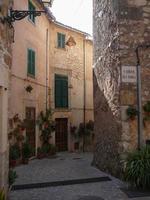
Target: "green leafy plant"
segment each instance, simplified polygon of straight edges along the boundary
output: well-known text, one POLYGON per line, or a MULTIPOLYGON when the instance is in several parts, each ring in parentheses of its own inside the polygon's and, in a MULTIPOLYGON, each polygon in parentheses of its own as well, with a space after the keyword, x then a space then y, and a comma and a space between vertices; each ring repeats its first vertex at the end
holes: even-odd
POLYGON ((33 89, 31 85, 29 85, 25 88, 27 92, 31 93, 31 92, 33 89))
POLYGON ((140 151, 136 150, 135 152, 130 153, 125 161, 125 165, 124 176, 125 180, 130 183, 132 187, 135 187, 139 189, 150 189, 150 147, 143 147, 140 151))
POLYGON ((129 119, 134 119, 135 117, 136 115, 137 117, 138 112, 136 108, 132 106, 129 106, 126 111, 126 113, 129 119))
POLYGON ((39 123, 39 128, 41 132, 41 134, 40 138, 43 144, 41 145, 49 144, 49 140, 52 136, 51 135, 52 133, 55 129, 55 124, 53 120, 52 119, 52 114, 51 110, 47 110, 45 114, 42 112, 41 112, 39 117, 37 121, 38 125, 39 123))
POLYGON ((13 185, 15 181, 18 176, 17 177, 16 171, 15 171, 11 169, 9 171, 9 178, 8 176, 9 182, 9 186, 13 185))
POLYGON ((79 125, 78 132, 79 137, 88 136, 89 136, 93 133, 94 129, 94 122, 90 120, 91 121, 87 122, 84 126, 84 123, 80 123, 79 125))
POLYGON ((55 145, 51 144, 47 144, 43 145, 43 146, 38 148, 37 155, 38 158, 42 158, 52 156, 50 155, 55 155, 56 154, 56 150, 57 150, 55 145))
POLYGON ((5 200, 6 198, 5 199, 5 194, 4 189, 0 189, 0 200, 5 200))
POLYGON ((143 110, 148 113, 150 113, 150 101, 149 101, 143 106, 143 110))
POLYGON ((15 160, 19 159, 21 154, 20 153, 20 149, 18 145, 17 144, 13 144, 15 145, 10 146, 9 153, 9 159, 11 160, 15 160))
POLYGON ((25 131, 26 127, 26 120, 22 120, 20 119, 18 114, 15 114, 13 118, 9 119, 9 123, 10 131, 8 135, 8 137, 11 142, 12 139, 13 143, 17 143, 19 144, 23 142, 24 138, 23 132, 25 131))
POLYGON ((22 150, 22 155, 23 159, 27 159, 28 160, 32 153, 32 148, 28 142, 27 141, 23 143, 22 150))

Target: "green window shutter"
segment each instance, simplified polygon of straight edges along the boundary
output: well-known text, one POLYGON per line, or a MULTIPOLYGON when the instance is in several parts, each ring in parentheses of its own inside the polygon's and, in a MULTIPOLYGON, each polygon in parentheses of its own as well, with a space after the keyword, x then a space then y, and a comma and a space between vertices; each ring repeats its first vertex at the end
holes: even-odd
POLYGON ((57 33, 57 46, 61 48, 61 34, 59 33, 57 33))
POLYGON ((55 81, 55 106, 58 108, 62 107, 61 106, 61 80, 57 79, 55 81))
POLYGON ((35 76, 35 51, 34 51, 30 49, 28 49, 28 65, 27 74, 30 75, 35 76))
POLYGON ((32 67, 31 71, 33 76, 35 76, 35 53, 36 52, 32 51, 32 67))
MULTIPOLYGON (((35 11, 37 9, 35 7, 30 0, 28 2, 28 7, 29 11, 35 11)), ((32 14, 31 15, 30 13, 29 18, 33 23, 35 23, 35 16, 32 14)))
POLYGON ((66 35, 62 34, 62 48, 65 48, 65 36, 66 35))
POLYGON ((57 46, 60 48, 65 48, 65 35, 61 33, 57 33, 57 46))
POLYGON ((68 77, 66 77, 59 75, 55 75, 55 107, 58 108, 68 108, 68 77))
POLYGON ((32 54, 31 56, 31 51, 32 50, 28 49, 28 68, 27 73, 30 74, 31 72, 31 60, 32 54))

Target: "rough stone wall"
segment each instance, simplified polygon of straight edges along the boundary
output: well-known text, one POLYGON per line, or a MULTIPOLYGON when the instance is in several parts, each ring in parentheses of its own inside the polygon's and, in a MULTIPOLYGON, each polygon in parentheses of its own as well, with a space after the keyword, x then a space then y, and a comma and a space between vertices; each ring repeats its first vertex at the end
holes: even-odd
MULTIPOLYGON (((119 20, 119 46, 120 58, 121 66, 136 66, 136 60, 135 49, 138 45, 143 44, 150 44, 150 2, 147 0, 126 0, 123 5, 120 2, 119 16, 118 14, 119 20)), ((133 120, 127 120, 127 117, 125 117, 125 112, 126 108, 130 105, 136 105, 136 84, 126 83, 121 83, 120 99, 120 103, 122 115, 122 139, 124 151, 131 151, 137 147, 137 119, 133 120)), ((150 74, 150 65, 149 63, 150 59, 149 55, 150 49, 140 49, 139 54, 142 70, 141 68, 142 86, 142 104, 144 105, 150 98, 150 84, 149 80, 150 74)), ((143 126, 143 144, 145 144, 145 140, 150 139, 150 133, 149 122, 146 122, 146 126, 143 126)), ((145 115, 143 112, 143 118, 145 115)))
POLYGON ((96 145, 94 157, 94 163, 102 170, 106 171, 110 171, 115 175, 120 173, 119 152, 121 151, 120 147, 121 135, 120 112, 119 107, 119 99, 120 77, 120 73, 118 53, 118 26, 116 14, 116 5, 112 3, 112 0, 95 0, 94 3, 94 69, 96 77, 94 80, 94 92, 95 128, 95 132, 96 136, 95 141, 96 145))
POLYGON ((7 189, 8 173, 8 141, 7 137, 8 115, 8 100, 9 94, 8 96, 9 88, 9 74, 11 66, 11 53, 12 31, 6 22, 2 24, 3 18, 7 16, 9 6, 12 1, 6 0, 2 0, 0 6, 0 188, 4 188, 7 189))
MULTIPOLYGON (((116 175, 120 169, 121 154, 134 149, 137 148, 137 119, 131 121, 127 119, 126 110, 129 105, 136 105, 136 83, 122 83, 121 78, 121 66, 136 66, 136 60, 135 49, 138 44, 148 44, 150 40, 149 36, 150 26, 150 2, 146 0, 94 0, 94 63, 95 79, 94 83, 95 107, 95 123, 96 145, 94 159, 94 163, 99 166, 103 170, 108 171, 116 175)), ((149 63, 149 55, 150 49, 144 50, 143 48, 140 52, 140 56, 142 67, 141 76, 142 74, 142 98, 143 104, 150 99, 150 89, 149 76, 150 72, 149 63)), ((143 133, 143 143, 146 139, 150 139, 148 121, 143 133)))

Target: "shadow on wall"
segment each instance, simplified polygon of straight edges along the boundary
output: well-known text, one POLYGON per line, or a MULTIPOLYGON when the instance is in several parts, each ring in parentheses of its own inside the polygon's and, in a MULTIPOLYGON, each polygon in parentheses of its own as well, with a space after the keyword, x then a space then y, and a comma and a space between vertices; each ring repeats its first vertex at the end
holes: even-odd
POLYGON ((95 144, 94 155, 93 164, 99 168, 101 170, 109 173, 117 177, 119 177, 121 174, 120 151, 121 153, 120 144, 119 146, 121 139, 121 126, 117 120, 112 113, 111 109, 110 109, 106 99, 105 99, 104 95, 100 89, 98 85, 97 80, 95 74, 94 75, 94 114, 95 122, 94 126, 95 140, 95 144))

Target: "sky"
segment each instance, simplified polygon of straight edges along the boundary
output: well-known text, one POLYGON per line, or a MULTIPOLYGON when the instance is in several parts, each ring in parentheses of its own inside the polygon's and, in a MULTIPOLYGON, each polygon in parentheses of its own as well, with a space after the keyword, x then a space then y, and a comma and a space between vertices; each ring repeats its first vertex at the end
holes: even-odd
POLYGON ((51 10, 56 18, 56 20, 64 24, 88 33, 92 35, 92 9, 93 11, 92 4, 93 0, 54 0, 53 5, 51 10))

